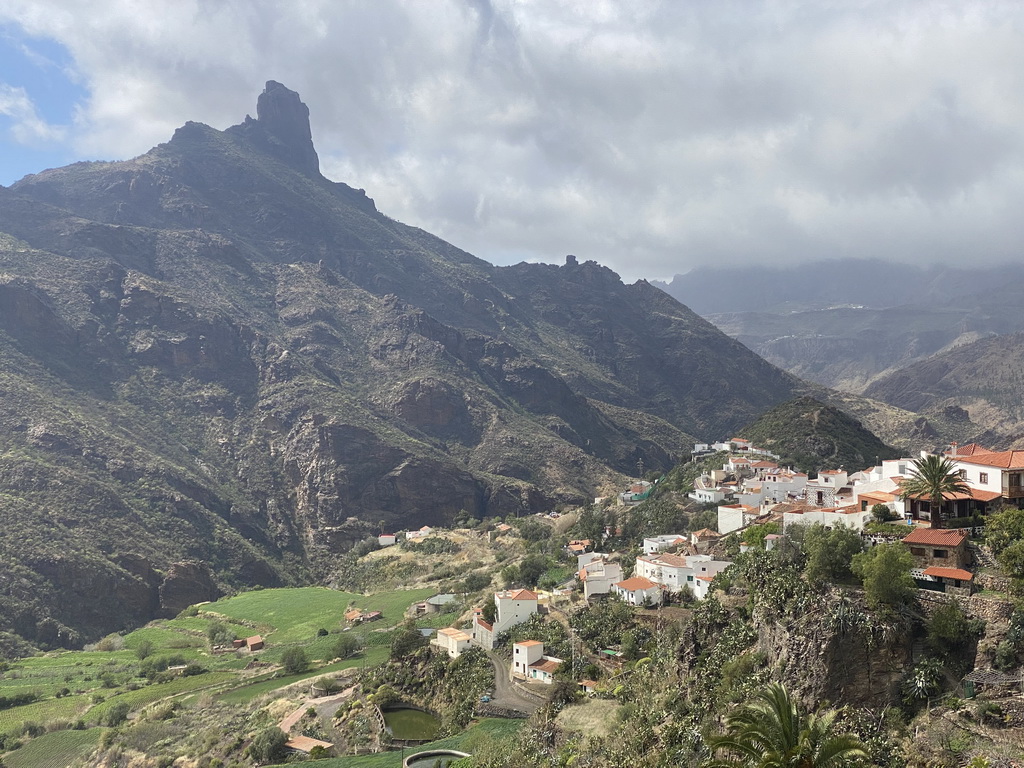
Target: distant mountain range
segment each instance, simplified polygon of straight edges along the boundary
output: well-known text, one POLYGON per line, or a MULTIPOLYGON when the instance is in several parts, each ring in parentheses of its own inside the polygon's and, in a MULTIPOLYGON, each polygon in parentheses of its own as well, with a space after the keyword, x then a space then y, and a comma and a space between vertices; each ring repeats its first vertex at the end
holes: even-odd
POLYGON ((660 286, 680 300, 688 302, 720 328, 769 361, 808 381, 928 414, 932 418, 962 420, 965 415, 978 424, 988 440, 1007 446, 1024 438, 1024 423, 1017 411, 1024 389, 1013 373, 1024 365, 1024 350, 1020 342, 1024 326, 1024 265, 925 268, 849 259, 775 269, 751 267, 740 273, 711 267, 699 269, 660 286))
POLYGON ((722 438, 769 407, 798 395, 803 385, 644 280, 627 286, 607 268, 568 256, 562 266, 527 264, 499 268, 379 212, 364 192, 321 176, 304 105, 289 89, 271 81, 257 103, 257 116, 223 131, 188 122, 166 143, 131 161, 80 163, 30 176, 0 191, 0 523, 0 628, 42 645, 70 645, 241 586, 293 583, 313 579, 328 555, 378 531, 450 522, 458 516, 505 516, 586 499, 642 466, 667 469, 700 438, 722 438))

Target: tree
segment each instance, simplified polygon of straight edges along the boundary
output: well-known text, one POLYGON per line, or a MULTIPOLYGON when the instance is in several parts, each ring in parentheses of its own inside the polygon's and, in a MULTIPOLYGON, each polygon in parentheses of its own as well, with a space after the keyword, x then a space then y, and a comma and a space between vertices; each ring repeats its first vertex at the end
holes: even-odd
POLYGON ((826 529, 818 523, 806 529, 804 534, 803 547, 807 557, 805 568, 806 575, 811 582, 828 581, 834 582, 849 578, 852 574, 851 564, 854 557, 863 551, 865 545, 860 535, 851 529, 844 528, 826 529))
POLYGON ((987 516, 984 533, 986 544, 997 558, 1003 551, 1016 542, 1024 541, 1024 510, 1013 507, 1004 507, 993 512, 987 516))
POLYGON ((959 493, 970 494, 971 490, 959 474, 955 464, 951 459, 932 454, 914 461, 910 476, 903 480, 901 495, 903 499, 927 496, 934 509, 932 517, 933 524, 941 523, 944 501, 959 493))
POLYGON ((153 644, 150 640, 141 640, 136 647, 135 652, 136 657, 140 660, 144 660, 153 652, 153 644))
POLYGON ((284 732, 276 727, 268 727, 257 734, 250 745, 249 754, 257 764, 261 764, 277 762, 284 758, 286 753, 285 745, 288 739, 284 732))
POLYGON ((421 634, 412 621, 407 621, 393 631, 389 657, 392 661, 403 659, 422 647, 428 644, 428 639, 421 634))
POLYGON ((901 606, 911 602, 915 594, 916 586, 910 572, 914 565, 914 561, 906 547, 900 542, 891 542, 877 545, 864 552, 854 556, 852 562, 852 570, 862 581, 868 603, 872 608, 901 606))
POLYGON ((872 506, 871 511, 873 519, 877 522, 882 523, 898 520, 899 516, 885 504, 880 503, 872 506))
POLYGON ((287 674, 297 674, 305 671, 309 666, 308 659, 304 650, 300 647, 289 647, 282 653, 281 660, 283 671, 287 674))
POLYGON ((345 659, 355 654, 359 649, 359 642, 357 638, 348 633, 342 633, 334 644, 332 649, 332 653, 335 658, 345 659))
POLYGON ((484 602, 481 611, 481 618, 489 624, 493 624, 496 619, 497 611, 496 605, 493 599, 484 602))
POLYGON ((751 704, 741 707, 726 718, 726 733, 707 739, 715 755, 705 763, 706 768, 780 768, 792 766, 800 768, 841 768, 859 763, 868 757, 864 746, 853 734, 839 732, 836 722, 838 712, 832 709, 819 714, 801 714, 795 702, 783 686, 773 683, 759 693, 751 704))
POLYGON ((948 602, 937 608, 928 623, 927 638, 929 646, 938 654, 944 656, 950 656, 964 648, 971 639, 981 633, 984 628, 984 622, 969 618, 957 602, 948 602))

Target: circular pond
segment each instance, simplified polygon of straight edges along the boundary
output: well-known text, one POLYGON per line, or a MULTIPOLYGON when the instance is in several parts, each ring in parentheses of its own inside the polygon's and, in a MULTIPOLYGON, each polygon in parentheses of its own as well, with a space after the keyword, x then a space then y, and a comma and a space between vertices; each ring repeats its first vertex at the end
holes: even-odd
POLYGON ((383 711, 384 720, 394 739, 405 741, 426 741, 433 740, 436 736, 440 726, 440 721, 434 714, 412 707, 394 707, 383 711))
POLYGON ((469 757, 468 753, 460 752, 452 750, 430 750, 410 755, 403 764, 404 768, 446 768, 453 762, 464 757, 469 757))

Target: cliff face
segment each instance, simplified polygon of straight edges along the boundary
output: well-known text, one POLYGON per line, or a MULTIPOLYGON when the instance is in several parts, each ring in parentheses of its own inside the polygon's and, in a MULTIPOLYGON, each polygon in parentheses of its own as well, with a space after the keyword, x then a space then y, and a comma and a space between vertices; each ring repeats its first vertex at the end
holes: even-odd
POLYGON ((64 643, 126 626, 215 590, 309 580, 325 557, 378 530, 448 523, 464 509, 477 517, 546 509, 560 502, 583 500, 636 466, 667 467, 690 449, 694 433, 718 436, 792 393, 796 382, 644 282, 631 286, 592 262, 498 268, 380 213, 365 192, 321 177, 305 108, 297 94, 270 81, 252 118, 223 132, 188 122, 167 142, 131 162, 81 163, 27 177, 0 192, 0 521, 9 533, 0 540, 0 631, 12 628, 41 643, 64 643), (208 565, 212 582, 186 577, 178 590, 176 562, 208 565))

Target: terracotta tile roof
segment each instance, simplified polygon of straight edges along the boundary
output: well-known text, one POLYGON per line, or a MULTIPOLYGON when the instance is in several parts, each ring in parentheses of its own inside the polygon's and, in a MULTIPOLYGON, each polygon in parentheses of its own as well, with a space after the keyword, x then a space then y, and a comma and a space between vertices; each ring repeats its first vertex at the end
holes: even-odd
POLYGON ((686 558, 671 554, 662 554, 655 558, 653 562, 673 567, 687 567, 688 565, 686 558))
POLYGON ((626 591, 631 591, 646 590, 656 586, 653 582, 643 577, 632 577, 621 582, 615 584, 616 587, 626 591))
POLYGON ((485 621, 477 615, 475 618, 476 623, 484 628, 489 631, 493 631, 493 625, 485 621))
MULTIPOLYGON (((965 456, 972 456, 979 453, 991 453, 992 451, 976 443, 971 443, 966 445, 957 447, 955 456, 952 457, 958 459, 965 456)), ((951 453, 946 455, 952 455, 951 453)))
POLYGON ((772 462, 766 461, 759 461, 751 463, 751 466, 755 468, 776 468, 779 466, 777 464, 772 462))
POLYGON ((704 538, 720 538, 721 534, 708 528, 705 528, 698 531, 693 532, 692 536, 696 537, 698 540, 704 538))
POLYGON ((288 748, 303 752, 308 754, 315 746, 320 746, 326 749, 330 749, 334 746, 332 743, 300 735, 291 737, 284 745, 288 748))
POLYGON ((525 640, 527 641, 522 641, 514 644, 526 647, 532 647, 538 645, 543 645, 543 641, 533 640, 525 640))
POLYGON ((515 591, 507 591, 496 593, 496 597, 505 599, 522 600, 538 600, 538 595, 530 590, 524 589, 520 589, 515 591))
POLYGON ((968 571, 962 569, 932 566, 924 570, 925 576, 933 576, 939 578, 957 579, 967 581, 973 580, 974 574, 968 571))
POLYGON ((957 455, 953 460, 972 464, 988 466, 1005 469, 1024 469, 1024 451, 1016 450, 997 452, 978 452, 968 456, 957 455))
POLYGON ((702 575, 698 575, 696 578, 699 580, 709 582, 713 581, 713 577, 712 576, 702 575))
POLYGON ((967 534, 961 530, 937 529, 918 527, 901 540, 905 543, 936 546, 957 547, 967 539, 967 534))
POLYGON ((561 663, 550 659, 547 659, 530 665, 530 669, 536 669, 550 674, 555 672, 561 663))
POLYGON ((875 491, 858 494, 858 499, 863 499, 881 501, 892 501, 898 498, 895 494, 882 491, 875 491))
POLYGON ((597 681, 587 679, 579 681, 579 686, 584 687, 590 687, 592 688, 598 685, 597 681))
MULTIPOLYGON (((972 499, 980 501, 991 501, 1002 496, 1000 492, 988 491, 973 488, 967 493, 960 492, 944 495, 943 499, 947 501, 963 500, 972 499)), ((930 494, 921 494, 919 495, 911 495, 909 498, 926 501, 931 501, 930 494)))
POLYGON ((472 638, 467 633, 454 627, 450 627, 437 630, 439 635, 444 635, 458 641, 468 641, 472 638))

